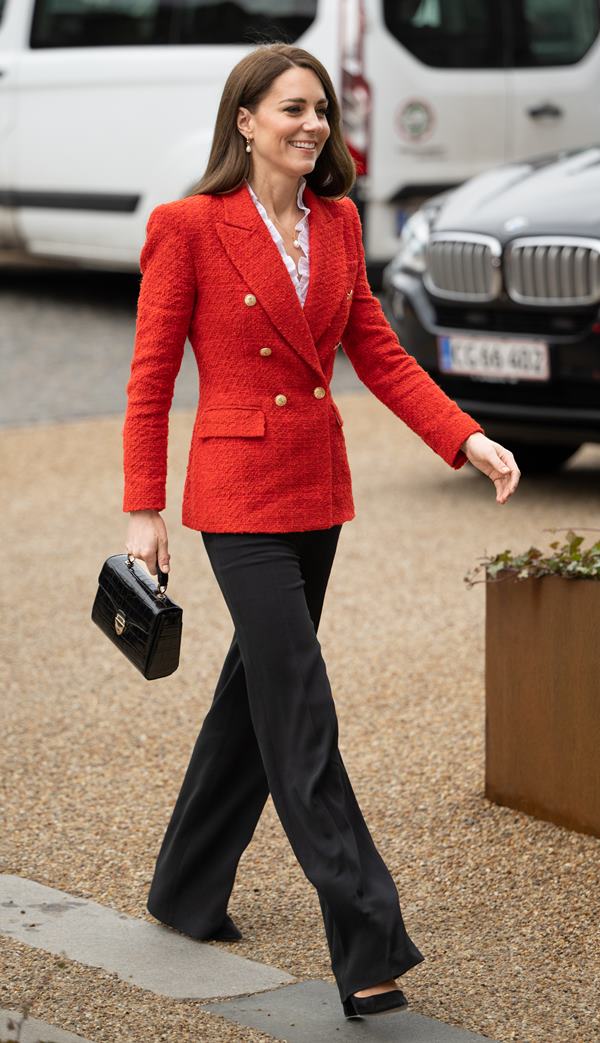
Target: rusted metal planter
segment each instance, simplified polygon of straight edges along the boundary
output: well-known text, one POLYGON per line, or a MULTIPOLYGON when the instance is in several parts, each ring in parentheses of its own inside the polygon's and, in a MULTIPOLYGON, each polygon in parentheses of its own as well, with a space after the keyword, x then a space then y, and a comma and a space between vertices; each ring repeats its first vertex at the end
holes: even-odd
POLYGON ((485 666, 486 700, 486 749, 485 794, 490 800, 577 831, 600 836, 600 580, 570 579, 554 576, 517 580, 512 577, 486 581, 486 647, 485 666))

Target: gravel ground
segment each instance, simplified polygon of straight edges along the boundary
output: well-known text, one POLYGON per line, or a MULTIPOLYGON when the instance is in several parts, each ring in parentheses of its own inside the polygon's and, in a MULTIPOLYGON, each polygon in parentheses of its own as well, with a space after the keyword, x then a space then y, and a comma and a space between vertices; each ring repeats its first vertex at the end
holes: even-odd
MULTIPOLYGON (((406 925, 426 960, 401 979, 413 1011, 490 1036, 498 1041, 599 1043, 600 897, 599 841, 494 805, 484 798, 484 586, 467 589, 462 577, 482 553, 547 544, 546 526, 599 526, 600 447, 586 446, 558 477, 526 479, 510 502, 497 506, 491 482, 469 465, 456 474, 371 395, 338 394, 352 466, 357 515, 342 531, 319 632, 340 720, 340 747, 368 824, 397 884, 406 925)), ((164 514, 170 533, 172 598, 185 607, 181 668, 171 677, 149 684, 113 649, 89 619, 99 568, 109 554, 123 551, 127 518, 121 511, 121 416, 3 430, 4 538, 2 605, 6 634, 1 667, 9 695, 3 739, 3 801, 6 812, 1 868, 153 921, 144 906, 156 854, 231 637, 232 626, 198 533, 180 526, 180 501, 194 412, 171 413, 169 505, 164 514)), ((240 1030, 190 1004, 154 996, 106 974, 3 939, 0 1006, 15 1007, 33 995, 31 1014, 102 1043, 239 1041, 240 1030)), ((242 857, 229 909, 245 935, 230 951, 283 968, 300 979, 321 978, 333 982, 317 897, 298 865, 269 799, 251 844, 242 857)), ((242 1037, 250 1043, 270 1038, 248 1029, 242 1037)))

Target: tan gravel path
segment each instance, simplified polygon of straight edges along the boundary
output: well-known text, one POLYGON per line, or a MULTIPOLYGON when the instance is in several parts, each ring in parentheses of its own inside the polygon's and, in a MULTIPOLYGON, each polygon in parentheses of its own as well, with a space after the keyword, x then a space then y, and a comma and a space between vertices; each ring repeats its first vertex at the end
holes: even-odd
MULTIPOLYGON (((484 742, 483 633, 485 588, 466 589, 462 576, 484 552, 545 542, 544 526, 600 526, 600 447, 586 446, 559 477, 523 481, 515 498, 498 507, 491 482, 468 465, 456 474, 371 395, 339 394, 353 474, 357 517, 343 528, 319 632, 340 719, 340 744, 354 787, 374 837, 396 880, 408 929, 427 959, 401 980, 414 1011, 505 1041, 593 1043, 600 1041, 600 842, 494 805, 483 798, 484 742)), ((109 554, 123 551, 127 518, 121 511, 120 417, 3 431, 4 500, 1 610, 7 633, 1 659, 10 700, 2 739, 3 795, 8 817, 1 868, 148 919, 144 904, 154 859, 231 636, 231 624, 198 533, 181 527, 179 511, 193 412, 171 415, 169 506, 164 514, 170 533, 173 598, 185 607, 181 668, 171 678, 149 684, 117 653, 88 619, 100 564, 109 554)), ((36 997, 31 1014, 102 1043, 238 1041, 240 1030, 185 1003, 170 1001, 127 986, 109 975, 2 940, 0 1006, 15 1007, 32 992, 36 997)), ((269 799, 253 840, 241 861, 229 909, 245 935, 230 951, 283 968, 298 978, 332 978, 316 894, 301 872, 269 799)), ((242 1037, 250 1043, 270 1038, 249 1029, 242 1037)))

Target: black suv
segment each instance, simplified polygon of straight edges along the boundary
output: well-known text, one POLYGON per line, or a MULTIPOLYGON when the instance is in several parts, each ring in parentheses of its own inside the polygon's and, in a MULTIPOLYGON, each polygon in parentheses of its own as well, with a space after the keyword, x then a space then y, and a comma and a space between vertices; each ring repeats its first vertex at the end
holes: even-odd
POLYGON ((568 459, 585 442, 600 442, 600 146, 568 151, 495 168, 427 201, 404 225, 398 253, 383 272, 383 305, 403 345, 457 403, 480 422, 489 436, 503 442, 512 450, 522 470, 552 470, 568 459))

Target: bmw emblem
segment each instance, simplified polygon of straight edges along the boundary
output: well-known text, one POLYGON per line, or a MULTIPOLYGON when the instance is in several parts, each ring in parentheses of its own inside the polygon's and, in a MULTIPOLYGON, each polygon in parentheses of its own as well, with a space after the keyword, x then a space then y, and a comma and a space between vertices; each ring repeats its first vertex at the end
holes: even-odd
POLYGON ((528 218, 521 216, 515 216, 505 221, 503 226, 505 231, 510 232, 515 232, 520 230, 527 226, 528 222, 528 218))

